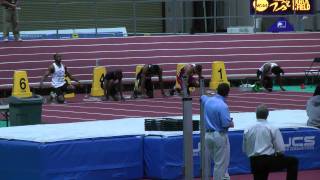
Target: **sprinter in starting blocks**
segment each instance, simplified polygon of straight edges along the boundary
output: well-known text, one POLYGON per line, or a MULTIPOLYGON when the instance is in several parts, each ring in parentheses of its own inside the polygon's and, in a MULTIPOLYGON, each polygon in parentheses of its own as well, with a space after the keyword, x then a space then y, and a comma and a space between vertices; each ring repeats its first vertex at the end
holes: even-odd
POLYGON ((184 81, 183 82, 183 77, 186 77, 187 79, 187 83, 189 84, 186 84, 187 90, 188 95, 190 95, 190 91, 195 91, 193 90, 197 87, 199 87, 199 79, 202 78, 202 66, 198 64, 179 64, 177 65, 177 69, 176 82, 174 88, 170 90, 170 95, 174 95, 175 92, 181 94, 182 89, 184 81), (195 78, 194 75, 198 75, 198 79, 195 78))
POLYGON ((123 89, 122 85, 122 81, 123 75, 121 70, 114 70, 116 71, 111 71, 107 73, 104 77, 103 85, 104 93, 104 99, 102 100, 109 100, 110 96, 114 101, 119 101, 119 97, 123 102, 125 100, 122 89, 123 89))
POLYGON ((140 95, 143 97, 153 98, 154 96, 154 86, 152 81, 152 77, 154 76, 158 76, 159 83, 162 95, 165 96, 166 96, 164 89, 162 78, 162 69, 159 65, 148 64, 144 65, 138 65, 136 68, 136 77, 134 91, 132 98, 136 98, 140 95))

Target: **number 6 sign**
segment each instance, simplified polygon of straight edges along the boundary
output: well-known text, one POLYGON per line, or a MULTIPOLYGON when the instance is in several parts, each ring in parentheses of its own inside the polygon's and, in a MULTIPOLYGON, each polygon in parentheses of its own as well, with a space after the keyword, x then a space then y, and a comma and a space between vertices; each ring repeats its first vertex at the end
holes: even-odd
POLYGON ((26 71, 14 71, 14 79, 13 77, 14 82, 13 83, 12 96, 21 97, 30 97, 32 96, 32 92, 31 94, 29 84, 26 71))

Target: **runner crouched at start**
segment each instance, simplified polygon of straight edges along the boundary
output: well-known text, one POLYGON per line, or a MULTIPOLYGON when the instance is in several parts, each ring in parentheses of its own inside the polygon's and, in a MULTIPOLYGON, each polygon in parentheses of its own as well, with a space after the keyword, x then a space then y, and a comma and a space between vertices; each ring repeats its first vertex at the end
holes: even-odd
POLYGON ((188 95, 190 95, 190 89, 188 88, 192 88, 199 87, 199 81, 201 77, 202 79, 202 66, 198 64, 187 64, 178 72, 176 77, 177 83, 174 88, 170 90, 170 95, 174 95, 175 92, 179 92, 177 93, 181 94, 182 89, 184 86, 184 82, 183 77, 186 77, 187 79, 187 85, 186 83, 187 91, 188 95), (198 79, 195 78, 194 75, 198 75, 198 79))
POLYGON ((121 70, 114 70, 116 71, 111 71, 106 74, 104 78, 104 84, 103 84, 105 100, 109 100, 110 96, 114 101, 118 101, 119 100, 118 93, 119 92, 121 100, 125 100, 124 99, 122 92, 122 81, 123 75, 121 70))
POLYGON ((136 80, 134 90, 133 98, 137 98, 139 94, 140 95, 143 97, 153 98, 154 96, 154 86, 152 81, 152 77, 154 76, 158 76, 159 82, 160 87, 162 95, 165 96, 165 93, 163 87, 162 73, 162 69, 159 65, 145 64, 138 73, 136 77, 136 80))
POLYGON ((285 91, 284 87, 283 86, 282 81, 284 73, 283 69, 277 64, 276 63, 266 62, 268 63, 264 63, 257 71, 257 76, 260 81, 261 84, 267 91, 272 92, 273 88, 273 81, 274 75, 276 81, 280 87, 281 91, 285 91))

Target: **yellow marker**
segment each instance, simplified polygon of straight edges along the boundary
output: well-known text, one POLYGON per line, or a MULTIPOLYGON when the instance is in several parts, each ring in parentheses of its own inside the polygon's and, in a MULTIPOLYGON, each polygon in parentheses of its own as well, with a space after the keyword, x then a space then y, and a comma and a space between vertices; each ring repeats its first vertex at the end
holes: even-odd
POLYGON ((103 84, 104 78, 106 74, 106 68, 102 66, 97 66, 99 67, 95 67, 93 73, 93 78, 91 92, 91 96, 103 96, 104 94, 103 84))
POLYGON ((178 82, 177 76, 178 76, 181 70, 186 64, 182 64, 180 63, 178 64, 177 64, 176 79, 175 85, 175 89, 182 89, 179 83, 178 82))
POLYGON ((14 80, 12 92, 12 96, 21 97, 31 97, 32 95, 32 94, 30 90, 29 84, 26 71, 14 71, 14 80))
POLYGON ((222 83, 228 83, 230 86, 230 82, 227 79, 226 71, 225 70, 225 66, 223 61, 216 61, 212 63, 212 75, 211 80, 209 86, 210 89, 215 90, 216 90, 219 84, 222 83))
MULTIPOLYGON (((71 98, 75 97, 75 93, 73 92, 71 93, 65 94, 64 97, 67 98, 71 98)), ((71 79, 67 76, 65 76, 65 80, 69 86, 70 84, 71 86, 71 79)))
POLYGON ((135 74, 135 78, 134 89, 137 90, 138 90, 138 86, 139 82, 137 80, 137 76, 144 66, 145 65, 137 65, 136 67, 135 74))
POLYGON ((137 77, 138 74, 144 66, 145 65, 137 65, 136 67, 135 74, 137 77))

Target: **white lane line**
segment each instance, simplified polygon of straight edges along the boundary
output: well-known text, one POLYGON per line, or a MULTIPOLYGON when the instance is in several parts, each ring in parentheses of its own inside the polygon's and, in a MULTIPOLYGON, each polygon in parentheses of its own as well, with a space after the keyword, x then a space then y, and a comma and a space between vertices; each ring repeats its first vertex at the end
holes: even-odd
MULTIPOLYGON (((126 101, 122 103, 112 102, 110 104, 110 100, 109 102, 73 102, 65 105, 69 106, 68 105, 70 104, 72 107, 72 105, 91 104, 101 104, 110 105, 108 104, 115 105, 119 105, 123 104, 124 105, 130 105, 136 107, 150 107, 150 104, 152 104, 152 108, 154 104, 159 104, 163 105, 170 104, 177 105, 174 107, 178 107, 182 104, 182 100, 180 101, 167 101, 166 98, 155 98, 151 101, 147 99, 138 99, 126 101), (134 102, 135 103, 132 103, 130 102, 134 102), (148 105, 145 104, 148 103, 148 105)), ((199 103, 195 102, 193 102, 193 105, 199 105, 199 103)), ((169 108, 170 107, 164 106, 156 106, 159 107, 169 108)), ((58 105, 47 105, 50 106, 60 106, 58 105)), ((170 98, 172 99, 176 98, 174 97, 170 98)), ((178 109, 182 109, 180 108, 175 108, 178 109)), ((181 99, 180 97, 179 99, 181 99)), ((172 108, 171 106, 170 108, 172 108)))
MULTIPOLYGON (((248 107, 250 106, 239 106, 229 105, 229 108, 234 108, 239 109, 237 108, 245 109, 249 109, 252 111, 230 111, 233 112, 251 112, 253 111, 251 110, 256 108, 256 106, 248 107)), ((281 108, 278 108, 268 107, 269 110, 281 110, 281 108)))
MULTIPOLYGON (((106 120, 106 118, 100 118, 92 119, 92 117, 91 117, 88 119, 78 118, 62 116, 58 116, 42 115, 44 117, 60 119, 59 120, 62 118, 65 119, 78 120, 82 121, 95 120, 106 120)), ((148 116, 133 116, 127 115, 109 114, 101 114, 103 115, 107 115, 115 117, 130 118, 144 118, 153 117, 152 115, 151 117, 149 113, 148 116)), ((257 107, 255 106, 250 107, 248 106, 235 106, 231 105, 228 107, 233 108, 249 109, 253 109, 257 107)), ((160 117, 175 116, 180 116, 183 114, 181 113, 163 113, 165 114, 160 117)), ((95 115, 98 113, 90 113, 82 112, 78 112, 78 114, 83 113, 93 115, 91 114, 95 115)), ((75 113, 77 112, 71 111, 63 111, 62 112, 75 113)), ((246 111, 241 111, 237 110, 239 111, 230 111, 233 112, 248 112, 246 111)), ((276 110, 276 108, 268 108, 271 110, 276 110)), ((159 117, 159 115, 155 116, 154 117, 159 117)), ((199 113, 200 113, 199 109, 195 109, 199 111, 199 113)), ((116 118, 111 118, 114 119, 116 118)))
MULTIPOLYGON (((277 98, 267 97, 252 97, 246 96, 248 97, 241 96, 237 96, 229 95, 229 98, 227 98, 227 102, 230 98, 247 99, 257 99, 265 101, 266 100, 282 101, 298 102, 306 102, 306 100, 300 99, 302 100, 290 99, 286 99, 280 98, 282 99, 277 98)), ((236 101, 235 99, 232 100, 236 101)))
MULTIPOLYGON (((55 110, 43 109, 43 111, 51 112, 68 113, 80 114, 97 115, 108 115, 117 116, 121 117, 126 115, 115 114, 103 113, 95 113, 83 111, 79 112, 81 111, 62 110, 55 110)), ((141 113, 145 113, 162 114, 179 115, 181 115, 181 113, 170 113, 166 112, 152 111, 133 110, 132 111, 141 113)), ((78 106, 78 108, 84 109, 88 109, 88 107, 84 107, 78 106)), ((106 108, 102 108, 101 107, 97 108, 94 109, 97 109, 103 110, 106 108)), ((120 111, 129 111, 128 109, 124 109, 120 111)), ((114 109, 110 108, 112 109, 110 110, 116 110, 114 109)))
MULTIPOLYGON (((182 102, 182 101, 181 97, 177 96, 171 96, 173 97, 161 98, 153 98, 151 102, 149 99, 138 99, 130 100, 123 102, 112 102, 108 101, 104 102, 80 102, 70 103, 70 105, 91 104, 121 105, 122 104, 131 106, 144 107, 150 107, 150 105, 145 105, 146 103, 154 105, 155 104, 161 104, 160 106, 156 106, 154 107, 165 108, 172 108, 165 105, 177 105, 173 108, 178 109, 181 109, 179 108, 175 108, 181 106, 182 102), (173 100, 175 101, 167 101, 167 99, 173 100)), ((231 98, 248 99, 252 99, 247 101, 239 100, 243 102, 253 103, 252 100, 256 100, 258 99, 261 101, 268 100, 283 101, 287 101, 295 103, 293 104, 285 104, 288 105, 296 105, 295 101, 296 102, 306 102, 309 97, 311 97, 311 94, 307 96, 308 95, 304 96, 299 95, 301 97, 306 98, 306 100, 300 99, 290 99, 289 97, 295 97, 298 95, 281 94, 275 94, 261 93, 261 96, 251 96, 256 94, 252 93, 231 93, 227 99, 227 101, 234 102, 238 102, 240 101, 231 98), (284 97, 288 97, 289 98, 282 98, 284 97), (281 97, 280 99, 278 98, 281 97)), ((193 105, 199 106, 200 104, 199 100, 199 96, 192 96, 193 100, 193 105)), ((47 106, 51 106, 53 105, 49 105, 47 106)), ((60 105, 55 105, 58 106, 60 105)))
POLYGON ((305 38, 299 38, 297 39, 294 38, 290 39, 264 39, 244 40, 219 40, 199 41, 164 41, 156 42, 136 43, 111 43, 91 44, 83 44, 77 45, 73 44, 69 45, 61 45, 41 46, 35 46, 15 47, 1 47, 0 50, 5 49, 5 50, 10 49, 21 49, 42 48, 57 48, 78 47, 88 47, 109 46, 118 46, 139 45, 146 45, 167 44, 191 44, 212 43, 230 43, 251 42, 280 42, 301 41, 319 41, 320 39, 318 38, 313 39, 305 38))
POLYGON ((75 111, 59 110, 54 110, 44 109, 41 111, 48 112, 57 112, 57 114, 60 113, 60 114, 64 113, 68 113, 81 114, 96 115, 109 115, 122 117, 126 117, 126 115, 117 115, 105 113, 94 113, 86 112, 82 112, 75 110, 75 111))
MULTIPOLYGON (((253 101, 237 101, 239 100, 235 101, 231 100, 228 102, 241 103, 246 103, 246 107, 248 103, 249 104, 260 104, 262 103, 268 105, 282 106, 280 107, 287 106, 291 106, 299 108, 304 108, 307 106, 305 105, 292 104, 284 103, 278 103, 259 101, 251 102, 253 101)), ((286 108, 282 108, 280 109, 284 109, 286 108)))
MULTIPOLYGON (((150 107, 150 105, 147 105, 135 103, 120 103, 122 104, 116 103, 110 103, 96 102, 92 102, 92 104, 90 103, 92 105, 98 104, 107 105, 117 105, 121 106, 122 105, 127 106, 138 107, 142 107, 147 108, 145 107, 150 107)), ((152 108, 157 108, 170 109, 181 110, 181 108, 176 107, 178 106, 173 107, 154 105, 157 104, 162 104, 168 101, 157 101, 156 103, 152 103, 152 108)), ((173 104, 177 104, 175 102, 169 103, 173 104)), ((112 108, 110 109, 114 109, 118 110, 118 108, 112 108)), ((84 103, 78 103, 79 105, 84 103)), ((150 101, 145 101, 148 102, 150 103, 150 101)), ((121 109, 124 110, 128 110, 126 109, 121 109)), ((129 102, 133 102, 135 101, 131 101, 129 102)), ((72 105, 74 104, 73 102, 72 105)), ((87 105, 89 106, 88 103, 87 105)), ((134 111, 136 110, 131 110, 134 111)))
MULTIPOLYGON (((300 94, 299 95, 297 91, 297 94, 293 94, 279 93, 245 93, 247 92, 241 93, 232 93, 232 92, 228 94, 231 96, 249 97, 256 94, 261 95, 261 97, 259 96, 254 96, 251 98, 267 98, 262 96, 268 96, 268 98, 271 98, 275 96, 275 97, 298 97, 296 96, 303 98, 310 98, 312 95, 312 93, 300 94)), ((278 99, 280 98, 276 98, 278 99)))
MULTIPOLYGON (((80 105, 84 103, 77 103, 78 105, 74 104, 76 103, 69 104, 65 104, 65 106, 54 105, 48 106, 46 107, 53 107, 74 108, 94 109, 98 108, 104 110, 108 110, 123 111, 136 112, 136 109, 126 109, 115 107, 104 107, 100 105, 106 105, 104 106, 111 105, 123 105, 128 106, 141 107, 145 108, 146 107, 150 107, 150 105, 131 104, 127 104, 123 103, 124 104, 109 103, 107 104, 99 102, 93 102, 95 103, 90 103, 90 105, 87 102, 85 106, 82 106, 80 105), (92 105, 99 105, 97 106, 91 106, 92 105)), ((181 108, 170 107, 164 106, 156 106, 152 105, 152 108, 156 108, 171 109, 181 110, 181 108)), ((141 111, 146 113, 151 112, 155 112, 153 111, 141 111)), ((157 111, 157 112, 162 113, 162 112, 157 111)))
MULTIPOLYGON (((93 113, 79 112, 69 111, 51 110, 46 110, 52 112, 55 112, 78 113, 78 114, 83 113, 93 115, 108 115, 117 117, 141 117, 139 116, 135 116, 123 115, 111 114, 93 113)), ((233 105, 229 105, 229 107, 233 109, 234 108, 249 109, 253 109, 257 107, 255 106, 247 106, 249 105, 243 106, 233 105)), ((181 115, 181 111, 180 113, 171 113, 163 112, 164 116, 170 116, 181 115)), ((274 105, 282 105, 284 104, 275 103, 267 103, 265 104, 274 105)), ((256 102, 247 101, 243 101, 241 102, 246 102, 250 104, 254 103, 256 102)), ((282 108, 272 108, 272 107, 269 109, 273 110, 280 109, 284 109, 282 108)), ((296 104, 285 104, 285 105, 289 105, 291 106, 296 104)), ((197 108, 192 110, 198 110, 199 112, 199 109, 197 108)), ((98 108, 101 109, 106 109, 106 108, 98 108)), ((235 112, 239 112, 239 110, 237 111, 232 111, 235 112)), ((78 107, 83 108, 79 106, 78 106, 75 107, 78 107)), ((238 102, 240 101, 236 101, 234 102, 238 102)), ((86 107, 82 107, 84 108, 86 108, 86 107)), ((94 108, 96 107, 91 107, 94 108)), ((162 102, 161 100, 160 102, 162 102)), ((297 106, 299 106, 298 104, 297 106)), ((241 112, 243 112, 242 110, 241 112)), ((52 117, 54 117, 53 115, 52 117)), ((70 119, 72 119, 71 117, 70 119)))
MULTIPOLYGON (((0 65, 15 64, 28 63, 41 63, 45 62, 45 64, 53 62, 52 61, 52 59, 45 59, 47 60, 41 59, 43 60, 25 61, 22 62, 20 61, 0 62, 0 65)), ((305 62, 306 60, 310 60, 310 62, 311 63, 313 59, 295 59, 297 60, 289 59, 270 59, 270 61, 279 63, 280 62, 305 62)), ((245 61, 226 61, 225 64, 229 64, 248 63, 261 63, 266 61, 264 60, 253 60, 249 61, 243 60, 245 61)), ((72 62, 77 61, 75 62, 84 61, 91 61, 95 63, 95 62, 97 59, 98 58, 88 58, 84 59, 63 59, 63 60, 64 63, 68 62, 72 62)), ((141 65, 141 63, 137 63, 139 64, 128 64, 108 65, 108 67, 120 66, 121 67, 132 66, 141 65)), ((193 63, 205 64, 209 63, 211 64, 212 62, 205 61, 201 62, 202 61, 191 62, 187 62, 183 61, 178 63, 193 63)), ((167 63, 158 63, 156 64, 163 65, 176 65, 177 63, 175 62, 169 63, 171 62, 167 63)), ((97 60, 101 61, 100 62, 104 60, 109 60, 113 58, 100 58, 97 60)), ((80 67, 71 67, 70 65, 70 68, 82 68, 80 67)), ((308 63, 308 68, 310 65, 310 64, 309 65, 308 63)), ((93 66, 89 66, 87 67, 91 67, 93 66)))
MULTIPOLYGON (((253 101, 247 100, 249 101, 243 100, 236 100, 228 98, 226 102, 233 103, 239 103, 254 104, 264 102, 264 100, 286 101, 293 102, 293 103, 265 102, 265 104, 270 105, 288 106, 292 106, 296 107, 300 109, 305 107, 305 104, 297 104, 294 102, 307 102, 303 100, 282 99, 275 98, 271 98, 267 97, 268 98, 250 97, 243 97, 240 96, 236 98, 245 99, 255 99, 253 100, 259 99, 259 101, 253 101)), ((168 109, 173 109, 182 111, 181 110, 182 101, 171 102, 158 100, 150 102, 151 101, 145 100, 140 100, 139 102, 135 101, 136 103, 123 104, 126 106, 144 107, 148 107, 168 109), (143 103, 162 104, 160 105, 151 105, 153 106, 140 104, 138 103, 143 103), (170 107, 169 105, 173 105, 175 107, 170 107)), ((91 105, 98 104, 105 104, 102 102, 81 102, 77 103, 72 103, 70 107, 72 107, 77 104, 79 105, 82 104, 93 104, 91 105)), ((200 102, 193 102, 192 104, 196 109, 200 106, 200 102)), ((119 103, 109 103, 107 104, 116 105, 122 105, 119 103)), ((121 110, 128 111, 126 110, 128 109, 118 109, 121 110)), ((129 111, 136 111, 134 110, 128 110, 129 111)), ((197 99, 194 100, 197 101, 197 99)), ((251 108, 253 107, 248 107, 251 108)))
MULTIPOLYGON (((93 62, 98 59, 101 61, 102 60, 106 60, 110 61, 115 60, 132 60, 136 59, 141 60, 141 59, 148 60, 150 64, 151 63, 154 63, 150 61, 152 60, 157 60, 160 58, 191 58, 210 57, 212 60, 212 58, 223 57, 228 57, 239 56, 257 56, 284 55, 316 55, 314 54, 320 55, 320 51, 308 51, 310 52, 304 51, 306 52, 289 52, 273 53, 275 52, 269 53, 260 53, 240 54, 203 54, 185 55, 181 55, 161 56, 132 56, 122 57, 102 58, 93 58, 92 61, 93 62)), ((68 60, 71 61, 80 61, 80 59, 71 59, 73 60, 68 60)), ((20 63, 21 65, 21 62, 12 62, 15 63, 20 63)), ((27 62, 31 62, 29 61, 24 61, 27 62)), ((5 63, 3 64, 7 64, 9 63, 5 63)), ((51 62, 53 61, 51 60, 50 60, 51 62)), ((308 60, 307 58, 306 61, 308 60)))
MULTIPOLYGON (((118 53, 137 52, 141 52, 170 51, 186 51, 191 52, 189 51, 209 50, 226 50, 247 49, 275 49, 286 48, 284 49, 291 48, 309 48, 320 47, 320 45, 310 45, 292 46, 288 45, 290 46, 250 46, 230 47, 220 47, 214 48, 216 47, 204 48, 178 48, 164 49, 160 48, 156 49, 133 49, 121 50, 107 51, 109 50, 103 51, 71 51, 61 52, 59 53, 63 55, 72 54, 89 54, 110 53, 118 53)), ((17 54, 4 54, 0 55, 0 57, 21 56, 26 56, 47 55, 52 55, 52 54, 57 51, 53 51, 49 53, 33 53, 27 54, 29 53, 17 54)))
MULTIPOLYGON (((88 121, 101 120, 99 119, 92 119, 88 118, 90 119, 78 118, 63 116, 56 116, 42 115, 42 117, 49 118, 53 118, 58 120, 61 121, 61 119, 67 119, 81 121, 88 121)), ((42 118, 42 120, 43 120, 45 121, 49 119, 46 119, 42 118)), ((127 116, 123 116, 124 118, 128 118, 126 117, 130 118, 127 116)), ((132 117, 135 118, 139 118, 138 116, 136 117, 132 117)), ((102 119, 105 120, 107 119, 102 119)))

